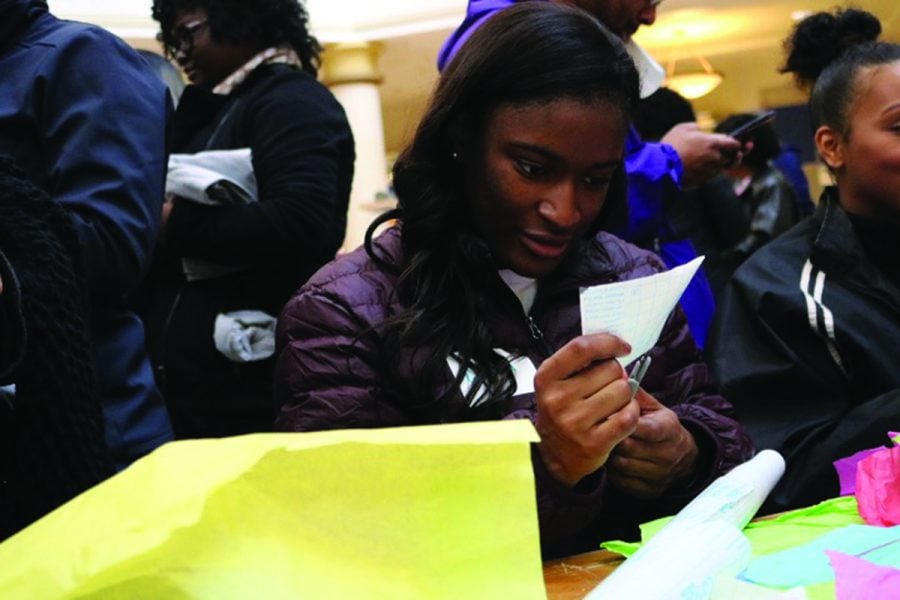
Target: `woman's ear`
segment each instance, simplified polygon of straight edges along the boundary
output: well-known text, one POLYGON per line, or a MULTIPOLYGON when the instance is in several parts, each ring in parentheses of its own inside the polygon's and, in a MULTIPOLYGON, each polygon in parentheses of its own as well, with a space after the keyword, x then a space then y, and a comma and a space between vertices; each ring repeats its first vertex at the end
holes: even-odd
POLYGON ((818 128, 814 135, 814 140, 819 154, 830 170, 834 171, 843 167, 844 163, 844 146, 842 134, 836 131, 831 127, 823 125, 818 128))

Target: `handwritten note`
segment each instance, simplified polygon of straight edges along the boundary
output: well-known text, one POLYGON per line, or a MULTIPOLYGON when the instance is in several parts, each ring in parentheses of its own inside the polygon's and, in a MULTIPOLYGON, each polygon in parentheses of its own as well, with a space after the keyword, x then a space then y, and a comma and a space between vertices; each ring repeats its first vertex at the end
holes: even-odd
POLYGON ((622 365, 627 365, 651 349, 656 343, 669 315, 700 266, 704 257, 699 257, 690 262, 665 272, 642 278, 583 288, 580 293, 582 332, 586 334, 603 332, 615 334, 632 345, 632 353, 619 359, 622 365))

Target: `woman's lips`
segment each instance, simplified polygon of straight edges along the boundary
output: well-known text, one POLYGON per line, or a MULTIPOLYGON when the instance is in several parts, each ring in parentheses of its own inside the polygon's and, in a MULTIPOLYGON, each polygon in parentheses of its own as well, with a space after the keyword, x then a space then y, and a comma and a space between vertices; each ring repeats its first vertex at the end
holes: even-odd
POLYGON ((524 233, 521 237, 527 248, 534 254, 542 258, 551 259, 558 258, 564 254, 569 246, 569 238, 559 238, 552 236, 524 233))
POLYGON ((183 66, 182 69, 185 75, 189 80, 193 82, 197 76, 197 72, 196 68, 192 66, 183 66))

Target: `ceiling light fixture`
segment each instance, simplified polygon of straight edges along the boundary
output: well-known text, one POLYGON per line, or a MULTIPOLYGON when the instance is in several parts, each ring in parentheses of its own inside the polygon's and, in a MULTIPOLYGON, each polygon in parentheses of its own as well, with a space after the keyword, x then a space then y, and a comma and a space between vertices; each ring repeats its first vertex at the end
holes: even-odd
POLYGON ((674 90, 686 98, 693 99, 701 97, 711 92, 723 82, 723 76, 714 70, 708 61, 700 55, 695 58, 701 64, 702 71, 695 70, 676 73, 676 60, 669 61, 667 68, 666 86, 674 90))

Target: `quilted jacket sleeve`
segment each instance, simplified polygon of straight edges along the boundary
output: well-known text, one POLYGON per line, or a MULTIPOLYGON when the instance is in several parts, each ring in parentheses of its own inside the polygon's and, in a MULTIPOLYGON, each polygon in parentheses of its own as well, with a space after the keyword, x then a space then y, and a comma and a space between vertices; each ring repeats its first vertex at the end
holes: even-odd
MULTIPOLYGON (((383 318, 383 307, 378 303, 357 298, 352 305, 348 303, 348 294, 339 293, 333 282, 322 288, 306 287, 286 305, 279 321, 278 342, 279 351, 275 381, 276 400, 281 407, 276 427, 285 431, 309 431, 341 428, 402 426, 410 424, 408 416, 392 402, 386 391, 378 387, 379 342, 370 327, 383 318)), ((553 479, 545 469, 535 447, 532 453, 542 545, 546 556, 567 554, 575 551, 569 542, 601 511, 605 477, 601 470, 572 491, 553 479)), ((534 411, 518 409, 506 417, 534 419, 534 411)), ((358 290, 364 283, 358 278, 351 285, 358 290)), ((321 281, 322 272, 315 279, 321 281)))
POLYGON ((285 431, 306 431, 349 428, 384 427, 405 425, 397 409, 380 410, 376 397, 376 366, 377 346, 365 316, 353 311, 343 298, 320 291, 307 290, 300 293, 287 304, 281 315, 278 327, 278 355, 275 379, 276 403, 282 407, 275 427, 285 431))

